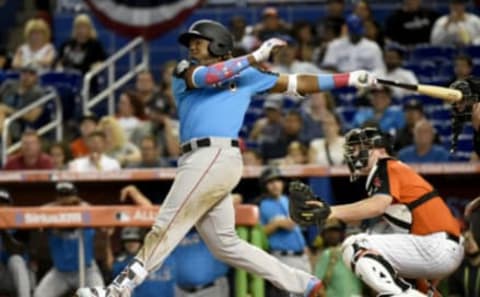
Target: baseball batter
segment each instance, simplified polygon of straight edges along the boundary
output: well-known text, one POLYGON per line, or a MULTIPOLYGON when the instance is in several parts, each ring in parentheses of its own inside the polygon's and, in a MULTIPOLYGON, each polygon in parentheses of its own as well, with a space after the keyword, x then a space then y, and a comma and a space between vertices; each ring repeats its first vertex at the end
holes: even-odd
POLYGON ((202 20, 193 24, 186 33, 180 35, 178 42, 189 49, 189 59, 178 62, 173 80, 173 90, 178 109, 182 155, 180 159, 176 177, 153 227, 146 237, 142 248, 136 257, 107 288, 85 288, 77 290, 77 295, 82 297, 97 296, 129 296, 132 289, 141 283, 148 273, 155 270, 194 225, 214 256, 224 262, 263 277, 281 289, 311 297, 318 296, 323 289, 321 281, 307 273, 287 266, 265 252, 238 238, 235 231, 234 208, 230 193, 242 177, 243 165, 237 137, 252 95, 267 92, 305 94, 318 92, 346 86, 367 87, 375 85, 376 79, 370 72, 360 71, 331 75, 275 74, 260 70, 256 65, 268 60, 274 48, 285 46, 284 40, 269 39, 251 54, 232 59, 233 39, 229 31, 221 24, 208 20, 202 20))
POLYGON ((302 192, 306 196, 312 196, 311 191, 306 185, 295 182, 290 185, 290 197, 297 200, 291 203, 293 219, 303 224, 315 221, 322 222, 327 217, 337 218, 345 222, 352 222, 375 217, 382 215, 399 233, 373 235, 361 234, 348 237, 343 244, 343 259, 356 275, 382 296, 426 296, 412 288, 401 278, 419 279, 424 278, 432 280, 442 279, 455 271, 462 261, 464 253, 459 225, 444 202, 433 187, 412 169, 405 164, 392 158, 388 152, 388 143, 378 129, 374 128, 353 129, 346 134, 345 157, 354 180, 360 173, 368 174, 366 186, 369 197, 355 203, 330 207, 323 202, 316 201, 304 202, 308 205, 318 207, 312 210, 303 207, 301 200, 302 192))

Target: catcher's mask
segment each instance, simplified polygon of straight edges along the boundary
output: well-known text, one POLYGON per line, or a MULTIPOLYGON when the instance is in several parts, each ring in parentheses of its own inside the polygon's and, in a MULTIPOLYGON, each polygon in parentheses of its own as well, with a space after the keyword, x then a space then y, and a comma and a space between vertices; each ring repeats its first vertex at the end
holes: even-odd
POLYGON ((469 77, 465 79, 459 79, 452 83, 449 87, 453 89, 456 89, 462 92, 462 100, 453 104, 452 115, 453 113, 452 124, 452 138, 451 151, 455 153, 456 147, 457 149, 458 138, 461 133, 463 129, 464 123, 471 121, 473 106, 475 103, 480 102, 479 93, 480 95, 480 79, 475 77, 469 77))
POLYGON ((368 163, 371 149, 376 148, 386 148, 386 142, 384 136, 381 131, 374 127, 368 127, 364 128, 358 128, 350 130, 345 137, 344 154, 344 158, 349 168, 350 174, 350 180, 353 181, 357 180, 359 176, 360 170, 368 166, 368 163))

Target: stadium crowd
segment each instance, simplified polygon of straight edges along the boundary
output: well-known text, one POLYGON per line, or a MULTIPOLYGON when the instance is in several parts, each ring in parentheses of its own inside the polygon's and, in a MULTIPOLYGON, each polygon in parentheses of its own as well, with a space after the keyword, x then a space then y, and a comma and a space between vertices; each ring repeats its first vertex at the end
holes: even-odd
MULTIPOLYGON (((456 161, 449 152, 450 139, 438 134, 438 124, 431 116, 433 107, 407 91, 385 87, 354 93, 353 113, 345 113, 342 99, 334 93, 322 92, 303 98, 280 94, 269 94, 255 99, 250 118, 242 131, 241 147, 245 165, 271 165, 261 175, 262 199, 259 203, 261 222, 269 243, 271 253, 288 264, 314 273, 327 283, 327 296, 368 296, 360 282, 341 261, 340 244, 345 237, 365 226, 348 227, 337 221, 328 222, 323 230, 310 236, 289 219, 283 179, 277 165, 310 164, 333 166, 343 164, 343 132, 350 128, 371 125, 378 126, 388 135, 399 159, 406 162, 427 163, 456 161)), ((442 16, 424 6, 421 0, 403 0, 401 8, 392 12, 384 24, 376 22, 368 1, 355 1, 352 8, 344 0, 327 0, 326 15, 315 24, 299 20, 291 24, 281 18, 275 7, 264 8, 260 23, 249 25, 243 16, 233 16, 229 25, 236 44, 234 55, 242 55, 256 48, 263 40, 275 36, 284 39, 288 45, 277 53, 265 68, 270 71, 288 73, 316 73, 339 72, 367 69, 385 78, 415 84, 420 80, 406 63, 415 47, 426 44, 463 47, 480 45, 480 18, 466 9, 467 1, 451 0, 448 14, 442 16)), ((77 132, 66 126, 63 142, 55 142, 35 131, 48 109, 36 107, 11 126, 9 144, 20 140, 21 148, 2 165, 5 170, 52 169, 81 172, 90 171, 111 171, 123 168, 153 168, 174 166, 180 153, 175 103, 171 88, 171 79, 176 63, 168 60, 157 74, 154 70, 143 70, 117 97, 115 114, 93 113, 82 114, 64 123, 74 121, 77 132)), ((39 18, 28 20, 24 32, 25 42, 11 55, 0 56, 0 68, 4 71, 15 71, 19 73, 18 79, 7 79, 0 86, 0 131, 6 118, 40 98, 46 91, 39 78, 49 71, 77 71, 83 75, 106 59, 107 55, 88 14, 80 14, 74 20, 72 37, 56 49, 50 41, 51 35, 48 23, 39 18)), ((0 272, 12 278, 0 278, 0 295, 8 291, 13 296, 60 296, 77 287, 78 263, 76 242, 79 230, 46 230, 53 266, 45 275, 35 275, 35 255, 27 246, 33 238, 24 231, 1 231, 0 243, 0 272)), ((161 290, 163 296, 230 296, 228 266, 214 259, 197 233, 193 229, 165 264, 135 292, 135 296, 153 296, 161 290)), ((101 230, 106 246, 101 266, 95 262, 94 245, 95 229, 85 229, 88 285, 101 285, 124 267, 139 248, 145 231, 136 228, 125 228, 119 231, 101 230), (121 247, 114 247, 110 239, 115 234, 121 238, 121 247)), ((443 283, 448 284, 445 296, 480 296, 480 249, 466 232, 467 256, 458 274, 443 283)), ((472 75, 475 66, 473 57, 463 54, 454 57, 452 72, 446 83, 472 75)), ((58 183, 54 205, 84 205, 72 183, 58 183)), ((134 204, 147 205, 151 201, 133 186, 122 189, 121 200, 131 199, 134 204)), ((3 189, 0 193, 0 207, 8 207, 14 199, 3 189)), ((480 109, 476 108, 473 129, 480 130, 480 109)), ((268 292, 269 296, 293 296, 272 288, 268 292)), ((473 152, 464 159, 477 163, 480 152, 473 152)), ((387 232, 380 221, 369 227, 387 232)), ((436 103, 435 108, 449 109, 436 103)))

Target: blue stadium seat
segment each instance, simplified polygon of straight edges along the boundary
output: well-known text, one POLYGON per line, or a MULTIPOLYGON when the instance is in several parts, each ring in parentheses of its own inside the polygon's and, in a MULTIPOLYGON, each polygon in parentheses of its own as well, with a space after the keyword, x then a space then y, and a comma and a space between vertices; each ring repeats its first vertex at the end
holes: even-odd
POLYGON ((331 91, 332 94, 336 100, 336 104, 340 106, 346 106, 344 105, 352 106, 356 103, 355 102, 357 91, 355 88, 343 88, 339 89, 336 89, 331 91))

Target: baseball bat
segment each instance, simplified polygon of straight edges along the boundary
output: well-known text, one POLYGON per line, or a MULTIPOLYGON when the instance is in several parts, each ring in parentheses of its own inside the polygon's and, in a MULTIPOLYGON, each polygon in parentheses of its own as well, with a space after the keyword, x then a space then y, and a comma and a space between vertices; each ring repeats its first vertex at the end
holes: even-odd
POLYGON ((454 89, 450 89, 450 88, 431 85, 421 84, 412 84, 404 83, 397 81, 388 80, 379 78, 377 81, 382 84, 390 86, 397 87, 418 92, 420 94, 429 96, 443 100, 451 102, 456 102, 461 100, 463 95, 461 91, 454 89))

